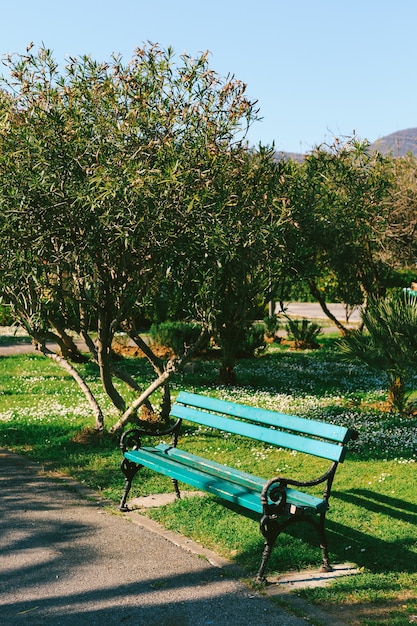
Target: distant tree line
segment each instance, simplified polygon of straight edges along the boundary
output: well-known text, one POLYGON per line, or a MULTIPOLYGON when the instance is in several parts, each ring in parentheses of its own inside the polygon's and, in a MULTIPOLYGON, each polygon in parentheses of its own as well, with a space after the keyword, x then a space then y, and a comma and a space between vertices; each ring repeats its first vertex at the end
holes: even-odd
POLYGON ((331 318, 325 303, 336 299, 352 307, 405 282, 405 273, 416 266, 416 161, 410 156, 404 159, 384 158, 355 137, 313 150, 302 163, 275 160, 273 147, 248 147, 245 134, 258 115, 257 104, 246 97, 245 85, 233 77, 220 78, 208 65, 208 55, 175 57, 173 51, 150 44, 138 49, 127 64, 118 55, 101 64, 88 57, 69 58, 67 67, 60 69, 47 48, 5 58, 8 75, 2 79, 0 94, 0 292, 21 325, 25 327, 45 355, 56 360, 71 373, 83 389, 95 415, 95 428, 104 428, 103 411, 77 369, 76 362, 82 359, 73 340, 73 332, 82 335, 99 370, 104 389, 121 415, 112 430, 119 430, 144 405, 151 409, 150 396, 158 386, 163 390, 162 414, 167 414, 170 404, 169 379, 210 336, 221 349, 221 381, 234 381, 234 367, 242 339, 254 320, 264 315, 268 302, 292 299, 307 290, 331 318), (140 336, 141 324, 165 319, 195 321, 201 329, 200 337, 179 356, 164 363, 140 336), (113 338, 122 329, 144 352, 155 370, 155 382, 145 391, 112 358, 113 338), (138 397, 132 404, 114 380, 121 379, 138 397), (53 339, 60 347, 59 353, 52 353, 45 344, 53 339))

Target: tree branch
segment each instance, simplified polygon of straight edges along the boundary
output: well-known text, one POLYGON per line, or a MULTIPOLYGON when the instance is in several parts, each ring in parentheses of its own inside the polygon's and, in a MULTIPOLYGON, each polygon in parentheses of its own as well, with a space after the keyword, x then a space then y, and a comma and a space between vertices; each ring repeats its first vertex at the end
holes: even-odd
POLYGON ((80 374, 65 358, 60 356, 52 351, 43 344, 38 342, 38 348, 40 352, 57 363, 67 371, 77 383, 83 392, 92 410, 95 417, 95 430, 103 430, 104 426, 104 417, 100 407, 95 397, 86 383, 80 374))

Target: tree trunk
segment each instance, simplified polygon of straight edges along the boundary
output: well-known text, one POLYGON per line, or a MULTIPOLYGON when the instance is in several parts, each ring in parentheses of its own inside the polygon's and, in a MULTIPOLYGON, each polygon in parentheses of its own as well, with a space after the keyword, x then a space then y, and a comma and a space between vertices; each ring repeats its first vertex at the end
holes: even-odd
POLYGON ((236 385, 237 381, 236 374, 233 366, 222 365, 219 371, 219 382, 227 386, 231 386, 236 385))
MULTIPOLYGON (((55 320, 49 318, 49 322, 56 330, 61 341, 57 341, 61 351, 64 358, 69 359, 76 362, 85 362, 89 359, 82 355, 78 348, 73 339, 66 331, 62 324, 55 320)), ((56 335, 53 336, 56 338, 56 335)))
MULTIPOLYGON (((138 333, 133 320, 128 327, 128 332, 129 336, 136 344, 145 355, 151 364, 158 376, 158 377, 164 374, 164 365, 162 359, 156 356, 148 345, 138 333)), ((170 389, 168 381, 163 387, 162 391, 161 420, 168 420, 169 414, 171 408, 170 389)), ((142 404, 152 411, 152 406, 148 398, 142 404)))
POLYGON ((403 413, 405 405, 406 400, 405 387, 403 379, 401 376, 397 376, 392 379, 388 392, 388 400, 389 406, 393 409, 397 410, 399 413, 403 413))
POLYGON ((98 327, 97 350, 97 357, 101 380, 104 390, 115 406, 120 412, 124 411, 126 406, 125 401, 114 386, 113 382, 111 362, 111 347, 113 336, 109 322, 107 313, 104 311, 99 312, 98 327))
POLYGON ((95 430, 103 430, 104 426, 104 417, 97 401, 87 384, 76 369, 63 357, 62 357, 50 350, 43 344, 38 344, 40 351, 47 357, 53 360, 67 371, 77 383, 83 392, 93 412, 95 419, 95 430))
MULTIPOLYGON (((110 432, 113 434, 121 430, 128 421, 136 414, 139 407, 145 403, 155 390, 162 386, 165 386, 165 394, 163 397, 163 403, 161 419, 167 419, 171 404, 168 381, 173 374, 181 370, 189 359, 199 348, 203 344, 207 337, 207 331, 203 330, 198 339, 187 351, 180 359, 171 359, 155 381, 141 394, 124 413, 116 423, 111 427, 110 432)), ((154 359, 158 358, 148 349, 152 354, 154 359)))
POLYGON ((331 312, 328 308, 326 302, 323 298, 317 286, 313 280, 308 280, 310 291, 313 296, 319 303, 323 311, 328 318, 335 324, 342 334, 347 334, 348 330, 331 312))
POLYGON ((118 421, 111 427, 110 432, 114 433, 122 429, 127 422, 136 414, 139 407, 145 403, 145 402, 153 392, 161 386, 165 384, 168 379, 176 370, 175 365, 171 368, 168 363, 167 369, 141 394, 124 413, 118 421))

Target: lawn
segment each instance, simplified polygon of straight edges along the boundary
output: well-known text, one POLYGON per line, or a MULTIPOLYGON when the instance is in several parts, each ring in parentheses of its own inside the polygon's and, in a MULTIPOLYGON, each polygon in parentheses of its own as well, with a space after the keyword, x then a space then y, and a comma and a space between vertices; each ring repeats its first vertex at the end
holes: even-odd
MULTIPOLYGON (((350 624, 408 624, 417 619, 417 427, 417 417, 402 418, 385 412, 385 381, 361 365, 348 365, 341 360, 331 336, 327 334, 321 350, 296 352, 274 344, 261 357, 241 361, 237 368, 239 386, 227 388, 217 386, 217 362, 201 360, 191 372, 176 376, 172 384, 173 395, 183 389, 353 427, 360 432, 359 441, 352 443, 346 462, 337 471, 328 518, 328 532, 331 560, 335 563, 354 562, 361 571, 359 575, 337 579, 326 589, 304 590, 300 594, 328 611, 336 610, 350 624)), ((87 404, 76 385, 60 367, 39 355, 0 356, 0 445, 27 455, 47 469, 64 473, 84 482, 116 503, 122 494, 123 478, 119 469, 120 453, 117 442, 106 434, 94 437, 89 429, 94 422, 87 404)), ((180 501, 149 513, 167 527, 181 532, 237 562, 247 573, 248 578, 257 570, 262 544, 256 517, 241 514, 211 496, 180 501)), ((235 437, 223 437, 190 426, 186 432, 186 446, 190 449, 248 471, 269 477, 277 473, 305 477, 318 472, 302 455, 280 451, 235 437)), ((268 573, 318 566, 321 555, 309 528, 295 528, 290 534, 281 534, 268 568, 268 573)), ((135 481, 131 496, 171 490, 170 480, 144 470, 135 481)), ((92 365, 81 368, 93 390, 105 406, 108 427, 118 418, 101 391, 97 372, 92 365)), ((143 386, 153 379, 153 374, 145 359, 125 359, 119 365, 134 373, 143 386)))

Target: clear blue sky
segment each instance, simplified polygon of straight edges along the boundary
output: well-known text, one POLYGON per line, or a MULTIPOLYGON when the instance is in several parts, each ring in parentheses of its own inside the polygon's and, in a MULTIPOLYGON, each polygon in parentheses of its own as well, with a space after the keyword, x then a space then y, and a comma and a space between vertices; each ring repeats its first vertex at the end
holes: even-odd
POLYGON ((98 61, 107 60, 112 52, 121 53, 127 62, 136 47, 149 40, 165 48, 171 45, 178 55, 185 51, 192 55, 208 49, 211 53, 210 66, 221 75, 232 73, 247 84, 247 95, 259 101, 263 121, 256 123, 250 131, 250 143, 274 144, 278 150, 304 152, 321 143, 356 132, 361 139, 374 140, 395 131, 417 126, 417 0, 224 0, 68 0, 4 0, 0 6, 0 54, 24 51, 32 40, 37 47, 43 43, 54 51, 56 59, 63 63, 66 55, 89 54, 98 61))

